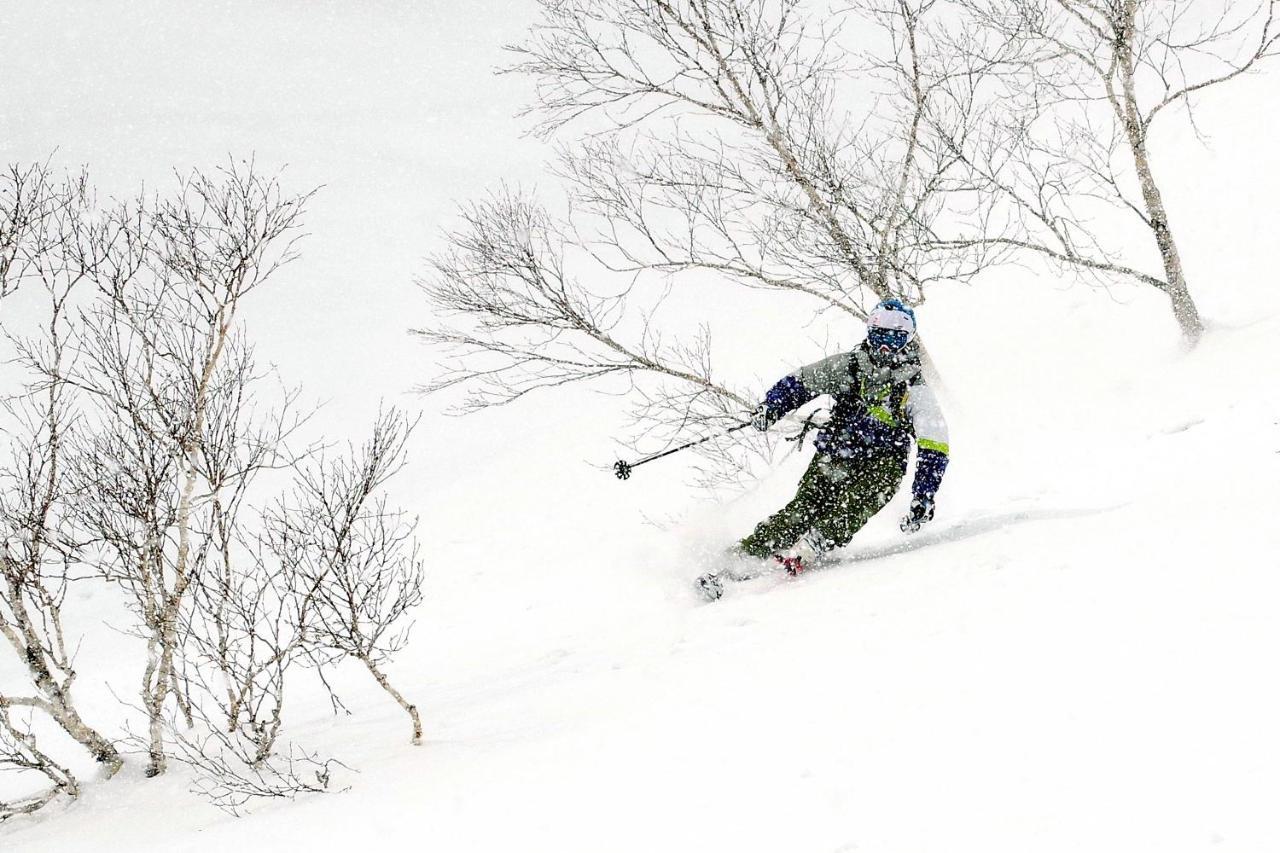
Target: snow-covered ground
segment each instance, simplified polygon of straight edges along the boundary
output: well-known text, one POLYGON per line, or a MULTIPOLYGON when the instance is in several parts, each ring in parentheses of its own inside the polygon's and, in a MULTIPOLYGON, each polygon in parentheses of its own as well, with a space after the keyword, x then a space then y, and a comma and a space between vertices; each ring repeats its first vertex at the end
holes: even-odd
MULTIPOLYGON (((393 677, 424 711, 426 745, 412 749, 400 709, 347 672, 351 716, 299 708, 289 721, 292 737, 353 766, 349 792, 264 806, 232 819, 189 794, 182 771, 146 781, 136 759, 111 783, 88 784, 82 799, 0 827, 0 849, 6 851, 428 849, 446 851, 1105 851, 1280 851, 1280 684, 1273 673, 1280 642, 1280 500, 1280 289, 1272 267, 1280 140, 1275 74, 1247 79, 1200 114, 1214 144, 1171 136, 1169 200, 1193 285, 1213 327, 1197 351, 1182 353, 1171 317, 1151 293, 1091 291, 1026 271, 932 297, 920 319, 943 375, 954 457, 933 523, 908 540, 895 528, 904 495, 862 532, 834 566, 790 581, 771 577, 735 587, 714 606, 697 602, 688 583, 708 558, 787 497, 810 453, 779 456, 775 471, 751 494, 709 502, 689 490, 680 458, 654 463, 623 484, 610 475, 618 400, 573 391, 458 420, 403 392, 429 374, 430 359, 400 333, 424 311, 410 282, 454 201, 532 169, 541 152, 508 117, 523 94, 486 74, 531 15, 528 3, 486 2, 466 21, 427 4, 384 3, 367 15, 333 3, 314 16, 288 4, 257 14, 246 4, 202 7, 188 24, 209 36, 208 62, 246 19, 258 38, 234 56, 283 55, 298 79, 245 95, 250 72, 211 83, 194 71, 179 75, 199 96, 176 93, 143 74, 139 96, 83 116, 97 85, 116 92, 101 44, 24 94, 0 94, 4 159, 31 159, 61 143, 60 160, 101 166, 111 187, 252 147, 306 184, 323 183, 303 255, 252 319, 271 357, 312 396, 333 400, 325 426, 356 433, 383 396, 426 410, 396 497, 420 514, 429 563, 428 600, 393 677), (58 79, 90 91, 76 99, 56 93, 58 79)), ((74 604, 85 638, 77 690, 91 718, 112 721, 140 675, 137 651, 102 622, 115 603, 96 592, 74 604)), ((837 325, 795 337, 770 334, 774 317, 740 316, 749 346, 723 355, 766 383, 816 354, 824 334, 855 343, 861 330, 837 325)), ((131 18, 82 7, 66 19, 2 4, 0 25, 30 19, 34 43, 51 50, 59 32, 127 34, 131 18)), ((171 60, 191 33, 175 25, 153 52, 171 60)), ((166 20, 157 6, 132 5, 138 20, 166 20)))

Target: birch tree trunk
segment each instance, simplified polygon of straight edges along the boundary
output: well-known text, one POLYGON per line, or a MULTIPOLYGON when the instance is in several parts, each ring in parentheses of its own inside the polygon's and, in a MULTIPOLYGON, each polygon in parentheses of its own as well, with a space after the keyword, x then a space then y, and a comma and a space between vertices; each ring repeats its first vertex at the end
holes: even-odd
POLYGON ((1187 342, 1193 346, 1204 332, 1202 319, 1188 288, 1180 256, 1160 189, 1153 173, 1147 143, 1147 127, 1138 104, 1135 76, 1135 39, 1138 0, 1127 0, 1120 32, 1117 38, 1122 89, 1118 99, 1113 93, 1112 101, 1124 129, 1138 179, 1150 229, 1160 254, 1165 274, 1166 290, 1174 315, 1187 342))
POLYGON ((107 765, 111 776, 121 768, 122 761, 116 748, 108 739, 84 721, 71 701, 67 689, 75 673, 68 671, 66 681, 59 683, 44 655, 42 643, 36 633, 35 625, 22 599, 23 592, 6 571, 7 592, 14 625, 0 620, 0 631, 24 660, 32 679, 42 698, 14 700, 0 697, 0 704, 6 707, 21 706, 38 707, 49 715, 65 732, 89 751, 96 761, 107 765))
POLYGON ((417 706, 411 703, 392 685, 387 677, 367 655, 361 655, 360 659, 380 686, 404 709, 411 719, 413 727, 413 734, 410 742, 414 745, 421 745, 422 739, 422 725, 417 706))

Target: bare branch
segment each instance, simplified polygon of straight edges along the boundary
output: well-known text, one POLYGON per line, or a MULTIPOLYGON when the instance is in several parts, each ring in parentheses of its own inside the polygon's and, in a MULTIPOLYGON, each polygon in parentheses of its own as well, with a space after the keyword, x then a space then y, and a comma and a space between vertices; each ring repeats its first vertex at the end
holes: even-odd
POLYGON ((15 722, 9 704, 0 701, 0 770, 16 771, 21 774, 43 776, 48 788, 10 801, 0 801, 0 823, 16 816, 34 813, 62 794, 73 799, 79 796, 79 785, 74 775, 41 750, 28 726, 15 722))
POLYGON ((518 193, 505 192, 464 212, 465 225, 421 284, 436 309, 437 325, 417 332, 451 358, 425 391, 469 390, 462 411, 513 402, 534 391, 590 381, 635 399, 641 435, 678 440, 667 426, 694 431, 713 425, 718 412, 753 409, 752 397, 713 372, 708 342, 690 340, 663 315, 663 302, 673 287, 711 281, 812 298, 820 311, 835 310, 861 320, 873 303, 892 295, 919 304, 935 282, 965 281, 1012 253, 1006 243, 966 239, 991 222, 990 206, 977 192, 983 182, 947 143, 974 133, 978 86, 991 63, 948 57, 940 49, 946 25, 933 0, 857 0, 859 58, 842 41, 847 15, 808 19, 793 0, 548 1, 529 39, 512 49, 520 59, 510 70, 538 80, 540 133, 565 133, 572 124, 589 132, 564 151, 558 172, 569 192, 569 215, 561 222, 518 193), (867 112, 851 116, 835 107, 850 86, 874 104, 867 112), (672 395, 672 406, 655 405, 661 395, 672 395))
POLYGON ((305 645, 329 654, 328 664, 349 657, 359 661, 411 719, 413 745, 421 744, 422 726, 418 709, 391 684, 383 669, 408 642, 411 612, 422 600, 423 567, 413 535, 417 521, 389 507, 383 494, 385 483, 405 465, 405 445, 416 423, 394 409, 381 413, 366 444, 337 458, 320 457, 300 470, 293 492, 268 520, 269 532, 264 544, 274 556, 282 583, 291 600, 291 628, 305 645))

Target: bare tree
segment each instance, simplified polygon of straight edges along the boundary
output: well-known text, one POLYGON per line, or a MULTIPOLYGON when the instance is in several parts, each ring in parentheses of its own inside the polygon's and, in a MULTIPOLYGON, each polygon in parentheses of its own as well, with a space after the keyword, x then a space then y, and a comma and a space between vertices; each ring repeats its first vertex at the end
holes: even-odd
POLYGON ((182 662, 181 611, 213 548, 212 494, 236 489, 236 478, 215 482, 211 462, 215 412, 235 404, 247 369, 234 333, 242 300, 293 258, 300 218, 309 195, 286 195, 275 178, 263 178, 251 164, 234 164, 210 176, 197 171, 182 179, 174 197, 121 204, 111 216, 99 244, 96 281, 104 297, 84 319, 78 385, 95 399, 95 430, 79 471, 86 495, 79 510, 80 521, 105 546, 101 572, 127 590, 140 620, 149 655, 141 693, 150 728, 148 776, 165 769, 164 710, 171 695, 182 706, 185 697, 176 688, 182 662))
MULTIPOLYGON (((291 499, 280 499, 266 514, 250 513, 246 525, 235 493, 225 505, 214 504, 214 553, 196 582, 183 630, 190 664, 181 679, 190 692, 194 727, 183 728, 171 712, 166 721, 176 758, 197 770, 196 791, 224 810, 237 814, 252 800, 330 791, 333 768, 346 765, 281 742, 287 685, 300 666, 320 670, 350 656, 360 661, 412 718, 415 744, 421 741, 419 713, 390 682, 382 668, 407 640, 408 628, 398 625, 420 599, 421 567, 408 541, 413 527, 374 494, 400 466, 411 423, 391 412, 380 419, 362 455, 327 462, 319 456, 296 471, 297 485, 291 499)), ((221 446, 246 446, 242 440, 221 446)))
MULTIPOLYGON (((15 364, 23 369, 31 383, 25 392, 5 400, 9 456, 0 467, 0 633, 22 664, 30 681, 31 695, 0 694, 0 708, 27 707, 48 716, 113 774, 122 764, 115 745, 83 719, 73 700, 75 636, 67 636, 62 609, 70 584, 88 574, 81 547, 70 524, 69 507, 77 500, 67 476, 67 450, 75 444, 79 424, 67 377, 71 362, 70 299, 90 272, 83 249, 92 237, 83 174, 55 184, 43 165, 24 169, 11 167, 4 199, 5 244, 2 265, 10 288, 24 282, 40 282, 48 309, 42 335, 35 336, 8 335, 15 364)), ((16 738, 12 718, 4 721, 16 738)), ((73 793, 74 779, 62 788, 73 793)))
POLYGON ((281 502, 269 524, 270 546, 296 602, 294 610, 304 642, 328 655, 328 664, 350 657, 359 662, 410 717, 413 730, 411 743, 421 744, 422 726, 419 711, 390 681, 384 669, 407 642, 411 625, 404 622, 422 598, 423 567, 413 535, 417 520, 389 507, 382 487, 405 465, 405 444, 416 423, 393 409, 380 414, 369 440, 358 450, 335 458, 321 458, 300 470, 291 497, 281 502))
POLYGON ((370 444, 350 457, 326 461, 315 444, 294 453, 295 434, 309 419, 296 411, 297 391, 263 389, 268 372, 260 370, 240 325, 242 300, 293 258, 300 218, 310 195, 289 195, 250 164, 233 164, 217 173, 182 176, 174 196, 130 200, 96 211, 83 174, 57 184, 44 166, 11 170, 4 192, 2 295, 39 282, 51 310, 39 336, 7 335, 31 387, 4 403, 12 454, 0 464, 0 635, 24 663, 32 688, 21 695, 0 692, 0 766, 44 777, 43 790, 0 806, 0 819, 38 809, 60 795, 78 796, 80 783, 34 739, 46 715, 115 771, 121 763, 116 745, 85 723, 71 699, 75 641, 64 628, 63 603, 71 583, 107 581, 121 586, 148 652, 139 706, 147 722, 144 735, 126 739, 148 753, 147 775, 157 775, 172 756, 196 769, 196 790, 235 814, 250 800, 330 790, 336 761, 302 749, 282 736, 287 685, 296 671, 310 669, 328 687, 323 669, 349 656, 359 660, 412 717, 415 743, 422 737, 418 712, 388 680, 384 668, 407 640, 409 611, 421 598, 422 569, 412 538, 414 522, 388 507, 381 487, 401 466, 411 423, 395 412, 380 417, 370 444), (297 477, 296 502, 281 500, 264 511, 254 497, 292 474, 297 477))
POLYGON ((835 19, 808 16, 796 0, 546 0, 541 21, 525 42, 512 48, 520 59, 511 70, 538 80, 538 131, 552 136, 579 125, 585 136, 565 150, 558 171, 568 192, 570 213, 558 220, 521 194, 505 193, 474 207, 422 286, 451 322, 420 333, 452 354, 449 370, 426 390, 465 384, 474 391, 463 408, 504 403, 537 389, 614 376, 633 384, 641 426, 670 441, 683 431, 730 423, 752 406, 751 397, 711 371, 710 335, 673 326, 660 313, 663 295, 686 275, 813 298, 816 308, 863 318, 871 303, 893 295, 918 305, 936 282, 967 280, 1008 251, 1003 245, 958 241, 953 222, 981 222, 988 212, 972 192, 971 173, 950 144, 975 128, 974 103, 985 65, 938 51, 944 22, 930 0, 861 0, 835 19), (839 22, 855 14, 860 25, 852 51, 839 22))
POLYGON ((962 246, 999 244, 1035 254, 1087 276, 1119 277, 1156 287, 1165 293, 1184 337, 1194 344, 1204 325, 1189 288, 1170 217, 1155 164, 1157 120, 1179 109, 1194 123, 1193 101, 1199 94, 1249 72, 1280 51, 1279 5, 1273 0, 955 0, 969 22, 953 49, 992 64, 988 131, 954 143, 952 149, 969 163, 985 191, 1009 205, 1005 233, 985 233, 956 243, 962 246), (1095 223, 1115 221, 1096 214, 1110 210, 1129 214, 1159 255, 1160 273, 1143 270, 1143 257, 1133 258, 1095 223))

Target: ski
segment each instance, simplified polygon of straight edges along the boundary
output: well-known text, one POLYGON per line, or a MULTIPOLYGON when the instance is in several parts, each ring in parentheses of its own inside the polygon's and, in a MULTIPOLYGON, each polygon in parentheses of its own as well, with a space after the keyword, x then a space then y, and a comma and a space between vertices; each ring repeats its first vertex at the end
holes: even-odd
POLYGON ((759 571, 749 571, 745 572, 723 569, 719 571, 706 573, 697 577, 694 582, 695 589, 707 602, 722 599, 727 583, 740 583, 773 574, 795 577, 815 567, 816 561, 811 558, 807 560, 802 555, 773 555, 772 561, 761 561, 759 571))

